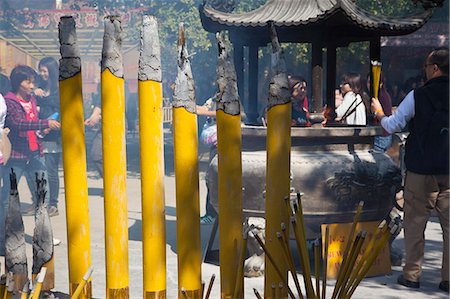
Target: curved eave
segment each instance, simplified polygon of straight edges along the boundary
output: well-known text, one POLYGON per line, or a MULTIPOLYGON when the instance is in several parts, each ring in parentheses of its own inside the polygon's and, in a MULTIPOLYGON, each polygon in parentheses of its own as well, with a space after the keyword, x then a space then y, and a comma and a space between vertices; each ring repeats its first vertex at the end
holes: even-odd
POLYGON ((226 26, 239 27, 265 27, 269 21, 273 21, 276 26, 296 26, 315 22, 325 18, 337 8, 337 0, 319 0, 285 1, 268 0, 264 5, 252 11, 244 13, 227 13, 215 10, 211 7, 201 5, 200 10, 201 14, 212 22, 226 26))
POLYGON ((252 29, 252 27, 256 29, 266 26, 268 21, 273 21, 276 27, 292 27, 306 25, 311 25, 325 20, 339 13, 343 14, 348 21, 356 27, 360 29, 372 31, 378 30, 380 35, 398 35, 411 33, 423 26, 432 15, 432 11, 428 10, 416 15, 405 17, 387 17, 374 15, 360 8, 351 0, 324 0, 284 1, 269 0, 266 4, 255 10, 250 12, 237 14, 220 12, 208 6, 201 5, 199 9, 204 29, 210 32, 216 32, 222 30, 237 29, 241 28, 252 29))
POLYGON ((340 6, 349 20, 356 24, 361 28, 368 30, 379 30, 381 34, 379 35, 391 35, 406 34, 419 29, 425 24, 432 15, 432 10, 427 10, 419 14, 402 18, 398 17, 390 17, 374 15, 364 10, 357 6, 350 0, 340 0, 340 6))

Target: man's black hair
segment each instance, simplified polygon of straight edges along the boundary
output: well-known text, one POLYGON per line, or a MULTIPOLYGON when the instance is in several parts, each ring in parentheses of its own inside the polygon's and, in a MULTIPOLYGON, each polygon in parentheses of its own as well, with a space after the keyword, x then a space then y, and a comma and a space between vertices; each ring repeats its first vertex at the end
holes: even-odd
POLYGON ((428 59, 428 63, 435 64, 436 64, 441 71, 446 75, 450 74, 449 73, 449 49, 446 47, 439 47, 434 50, 429 54, 428 59))

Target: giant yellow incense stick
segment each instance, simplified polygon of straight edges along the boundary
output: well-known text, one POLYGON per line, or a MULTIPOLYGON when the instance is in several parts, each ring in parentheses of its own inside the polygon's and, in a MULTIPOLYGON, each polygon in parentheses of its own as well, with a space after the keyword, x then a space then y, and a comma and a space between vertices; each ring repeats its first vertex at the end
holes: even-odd
POLYGON ((166 253, 165 220, 164 175, 164 151, 162 120, 162 82, 159 39, 158 35, 157 20, 152 16, 144 16, 141 34, 141 42, 138 83, 139 101, 139 116, 141 167, 142 221, 143 251, 144 298, 166 298, 166 253))
POLYGON ((373 84, 372 87, 373 93, 372 97, 378 99, 380 86, 381 74, 381 62, 379 62, 375 60, 376 61, 371 61, 371 65, 372 77, 373 84))
POLYGON ((90 267, 83 277, 77 288, 71 297, 71 299, 78 299, 84 287, 89 280, 93 272, 93 267, 90 267))
POLYGON ((237 269, 243 267, 243 263, 240 263, 239 254, 239 246, 243 243, 242 232, 242 174, 240 108, 236 74, 233 61, 233 56, 231 52, 232 46, 224 33, 217 34, 219 53, 217 68, 217 84, 218 88, 217 107, 218 163, 218 196, 220 216, 219 221, 220 251, 220 260, 221 298, 226 298, 232 296, 236 299, 243 298, 243 274, 237 269), (236 285, 240 286, 235 295, 235 289, 236 285), (236 276, 239 272, 240 277, 236 276))
POLYGON ((294 233, 298 247, 300 257, 302 264, 303 273, 305 285, 306 289, 307 297, 312 298, 317 298, 312 284, 311 275, 310 261, 309 256, 309 251, 307 246, 307 242, 304 222, 303 211, 301 197, 300 192, 297 192, 297 202, 294 206, 295 213, 294 217, 295 221, 293 221, 291 216, 291 221, 293 225, 294 233))
POLYGON ((28 279, 26 283, 25 283, 23 288, 21 292, 21 297, 19 298, 23 299, 27 299, 30 283, 30 282, 28 279))
POLYGON ((327 278, 328 258, 329 237, 329 227, 327 224, 325 234, 325 238, 323 254, 323 273, 322 290, 322 294, 321 298, 326 299, 327 278))
MULTIPOLYGON (((69 272, 69 293, 72 295, 91 263, 90 242, 90 229, 88 207, 88 194, 86 170, 86 154, 84 138, 84 121, 81 66, 75 28, 75 22, 73 17, 62 17, 59 26, 59 38, 61 46, 60 77, 60 93, 61 131, 62 139, 65 195, 69 272)), ((79 298, 87 299, 92 297, 91 282, 89 280, 79 298)))
MULTIPOLYGON (((290 194, 290 164, 291 136, 290 131, 291 105, 286 68, 282 50, 278 41, 277 35, 273 23, 270 23, 269 27, 271 35, 273 52, 272 59, 273 78, 271 79, 269 95, 267 129, 267 159, 266 182, 266 245, 273 257, 275 264, 279 265, 282 277, 278 279, 278 275, 273 265, 269 263, 266 254, 265 271, 265 297, 272 299, 270 286, 274 283, 276 284, 280 281, 287 282, 287 266, 284 262, 283 251, 281 246, 277 240, 276 233, 281 223, 288 223, 288 215, 286 210, 283 206, 283 199, 290 194)), ((282 296, 286 296, 287 289, 283 287, 282 296)))
POLYGON ((4 296, 4 295, 6 288, 6 276, 4 273, 2 276, 1 274, 0 281, 0 298, 3 298, 4 296))
POLYGON ((200 231, 199 185, 198 164, 198 146, 197 119, 195 101, 194 83, 184 37, 184 26, 180 23, 178 45, 178 73, 173 98, 173 120, 174 158, 176 182, 177 231, 178 271, 178 281, 179 297, 182 297, 181 289, 185 290, 187 296, 192 299, 201 299, 201 254, 200 231))
POLYGON ((31 299, 39 299, 43 283, 47 272, 47 268, 46 267, 42 267, 40 272, 39 273, 36 278, 36 283, 34 291, 32 296, 31 297, 30 295, 31 299))
MULTIPOLYGON (((4 296, 4 294, 6 290, 6 276, 4 273, 2 276, 1 274, 0 281, 0 298, 3 298, 4 296)), ((26 297, 24 298, 26 299, 26 297)))
POLYGON ((8 272, 8 273, 6 276, 6 283, 4 292, 3 297, 3 299, 13 299, 14 287, 14 276, 12 272, 8 272))
POLYGON ((101 66, 102 70, 101 77, 102 141, 104 168, 104 195, 105 229, 106 271, 106 298, 128 298, 129 294, 128 257, 128 226, 126 180, 126 153, 125 130, 125 111, 123 65, 121 50, 122 37, 121 36, 122 30, 120 18, 115 16, 106 17, 104 23, 105 27, 101 66))

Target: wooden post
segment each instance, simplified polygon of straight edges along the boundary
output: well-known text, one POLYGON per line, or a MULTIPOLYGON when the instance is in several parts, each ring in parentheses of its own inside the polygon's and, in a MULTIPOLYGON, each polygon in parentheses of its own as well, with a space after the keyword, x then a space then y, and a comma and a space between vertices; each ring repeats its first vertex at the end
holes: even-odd
POLYGON ((233 55, 234 59, 234 63, 236 72, 237 82, 238 93, 241 99, 241 103, 243 103, 246 108, 247 110, 248 108, 248 104, 245 100, 244 89, 245 85, 244 80, 244 59, 243 61, 244 53, 244 49, 243 45, 234 40, 231 40, 234 48, 233 55))
POLYGON ((327 48, 327 74, 326 81, 327 79, 326 86, 326 100, 327 106, 330 110, 330 114, 328 116, 328 123, 332 123, 336 117, 335 108, 336 110, 335 103, 335 99, 336 77, 336 45, 330 42, 327 48))
POLYGON ((312 47, 312 112, 316 112, 318 113, 323 112, 324 103, 323 102, 323 58, 322 45, 318 42, 313 42, 312 47))
POLYGON ((256 124, 258 116, 258 46, 249 46, 249 66, 248 79, 249 85, 248 112, 247 114, 248 122, 252 124, 256 124))

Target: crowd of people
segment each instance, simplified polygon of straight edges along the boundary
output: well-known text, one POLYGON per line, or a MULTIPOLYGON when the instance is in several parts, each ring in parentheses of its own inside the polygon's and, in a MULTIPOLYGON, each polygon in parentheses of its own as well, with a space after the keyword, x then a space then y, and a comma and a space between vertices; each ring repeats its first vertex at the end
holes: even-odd
MULTIPOLYGON (((359 73, 350 72, 342 75, 339 87, 335 93, 335 105, 334 118, 331 122, 338 125, 359 126, 365 126, 373 123, 374 116, 371 110, 371 104, 369 95, 371 94, 371 78, 369 73, 364 79, 359 73)), ((307 92, 308 88, 307 80, 304 77, 290 74, 288 80, 291 96, 292 107, 291 116, 291 126, 296 127, 308 127, 312 125, 309 109, 310 105, 307 92)), ((381 105, 384 115, 390 116, 401 101, 411 90, 423 86, 425 81, 420 76, 408 78, 404 84, 398 89, 398 85, 393 83, 391 88, 388 91, 385 73, 382 72, 380 76, 379 91, 378 99, 381 105), (391 92, 396 92, 392 96, 391 92)), ((209 164, 217 152, 217 131, 215 121, 215 102, 214 97, 207 99, 203 105, 197 105, 197 113, 198 115, 207 117, 201 133, 200 140, 209 147, 209 164)), ((383 135, 375 137, 373 148, 375 152, 385 153, 392 146, 392 134, 383 128, 383 135)), ((201 223, 206 224, 213 223, 217 217, 217 213, 211 205, 208 192, 206 203, 206 213, 201 218, 201 223)), ((261 121, 265 127, 267 124, 267 112, 265 109, 261 121)), ((324 114, 324 118, 328 118, 326 114, 330 112, 325 105, 324 114)), ((327 119, 322 123, 326 125, 327 119)))
MULTIPOLYGON (((5 255, 5 214, 9 205, 10 182, 10 174, 12 170, 16 173, 18 183, 23 176, 31 193, 32 203, 28 208, 22 211, 22 215, 29 216, 35 215, 37 204, 36 187, 36 174, 40 177, 45 177, 47 181, 45 203, 50 217, 59 215, 58 202, 60 187, 59 171, 62 149, 60 128, 59 63, 53 57, 45 57, 39 61, 37 71, 26 65, 17 65, 11 72, 9 77, 1 73, 0 80, 0 177, 1 182, 0 199, 2 206, 0 210, 0 256, 5 255)), ((89 157, 100 177, 103 177, 102 138, 101 129, 101 96, 99 83, 97 91, 92 100, 92 111, 85 121, 85 126, 94 131, 89 157)), ((127 102, 127 118, 129 130, 135 130, 137 117, 137 98, 131 96, 129 91, 127 97, 133 100, 127 102)), ((58 245, 62 241, 54 239, 54 245, 58 245)))
MULTIPOLYGON (((404 219, 406 260, 402 275, 398 276, 398 283, 409 288, 419 288, 424 254, 424 231, 432 210, 436 210, 442 227, 444 241, 440 289, 449 292, 449 134, 449 88, 448 65, 449 53, 448 48, 439 48, 429 54, 424 65, 425 80, 414 80, 414 85, 409 78, 401 90, 397 90, 393 96, 388 92, 385 74, 381 73, 378 98, 368 98, 371 90, 369 74, 365 85, 358 73, 347 73, 342 76, 340 85, 335 94, 335 111, 329 115, 334 115, 333 124, 364 126, 377 121, 383 127, 383 135, 375 137, 373 152, 385 153, 391 145, 393 133, 408 129, 410 133, 406 143, 405 165, 407 170, 404 187, 404 219)), ((308 108, 307 83, 301 76, 288 76, 292 105, 291 126, 311 126, 308 108)), ((201 224, 214 223, 217 213, 209 202, 208 195, 205 215, 201 217, 201 224)), ((197 114, 208 116, 208 122, 214 122, 215 112, 208 102, 203 106, 197 106, 197 114)), ((217 138, 210 146, 210 161, 217 152, 217 138)), ((266 126, 266 111, 261 119, 266 126)), ((204 129, 205 133, 210 125, 206 123, 204 129)))
MULTIPOLYGON (((330 112, 330 107, 324 107, 324 119, 323 125, 331 125, 366 126, 374 123, 373 114, 370 109, 370 99, 369 97, 371 88, 370 84, 371 80, 370 73, 364 80, 359 73, 350 72, 342 75, 339 87, 335 91, 335 110, 330 112), (331 120, 329 118, 330 114, 333 116, 331 120)), ((307 95, 307 82, 302 76, 288 75, 292 106, 291 126, 309 127, 312 123, 310 118, 309 105, 309 101, 307 95)), ((418 78, 421 76, 408 78, 400 89, 395 83, 388 91, 385 74, 382 71, 379 86, 379 94, 378 98, 382 106, 383 111, 386 116, 390 116, 403 99, 411 90, 423 86, 425 81, 418 78)), ((383 129, 383 135, 375 137, 373 150, 379 152, 385 152, 392 146, 392 135, 383 129)), ((262 118, 263 124, 266 119, 262 118)))
MULTIPOLYGON (((399 94, 392 95, 388 92, 385 74, 381 74, 378 98, 369 99, 370 76, 366 76, 366 85, 358 73, 347 73, 342 76, 340 85, 335 94, 335 117, 332 121, 337 124, 363 126, 368 124, 373 117, 384 128, 383 135, 375 138, 373 151, 384 152, 391 146, 392 134, 408 127, 410 134, 407 140, 405 161, 407 171, 404 188, 405 234, 406 262, 403 273, 398 279, 399 284, 418 289, 424 253, 424 232, 431 210, 436 209, 444 234, 444 250, 442 266, 442 281, 438 288, 448 292, 449 276, 448 260, 449 250, 449 173, 448 114, 449 110, 448 61, 448 48, 439 48, 429 54, 424 65, 426 80, 418 81, 403 88, 404 96, 400 101, 399 94)), ((0 219, 0 255, 5 255, 5 220, 10 188, 10 170, 14 170, 18 181, 25 176, 32 196, 33 205, 23 214, 34 215, 36 207, 36 173, 48 179, 45 202, 50 217, 58 215, 59 175, 58 171, 62 153, 59 116, 60 108, 58 79, 59 69, 57 61, 47 56, 39 62, 37 71, 26 65, 18 65, 12 70, 9 78, 4 75, 0 77, 0 159, 0 177, 2 181, 0 219)), ((291 91, 292 109, 291 126, 311 126, 307 93, 307 81, 299 76, 290 75, 288 79, 291 91)), ((94 98, 92 114, 85 121, 86 127, 97 128, 90 155, 101 177, 103 172, 100 122, 101 118, 100 85, 94 98)), ((210 148, 210 162, 217 153, 217 130, 215 122, 215 101, 212 97, 203 106, 197 106, 197 114, 206 116, 207 120, 200 139, 210 148)), ((201 219, 202 225, 214 222, 217 214, 207 197, 206 213, 201 219)), ((135 119, 129 118, 129 126, 136 126, 135 119)))

